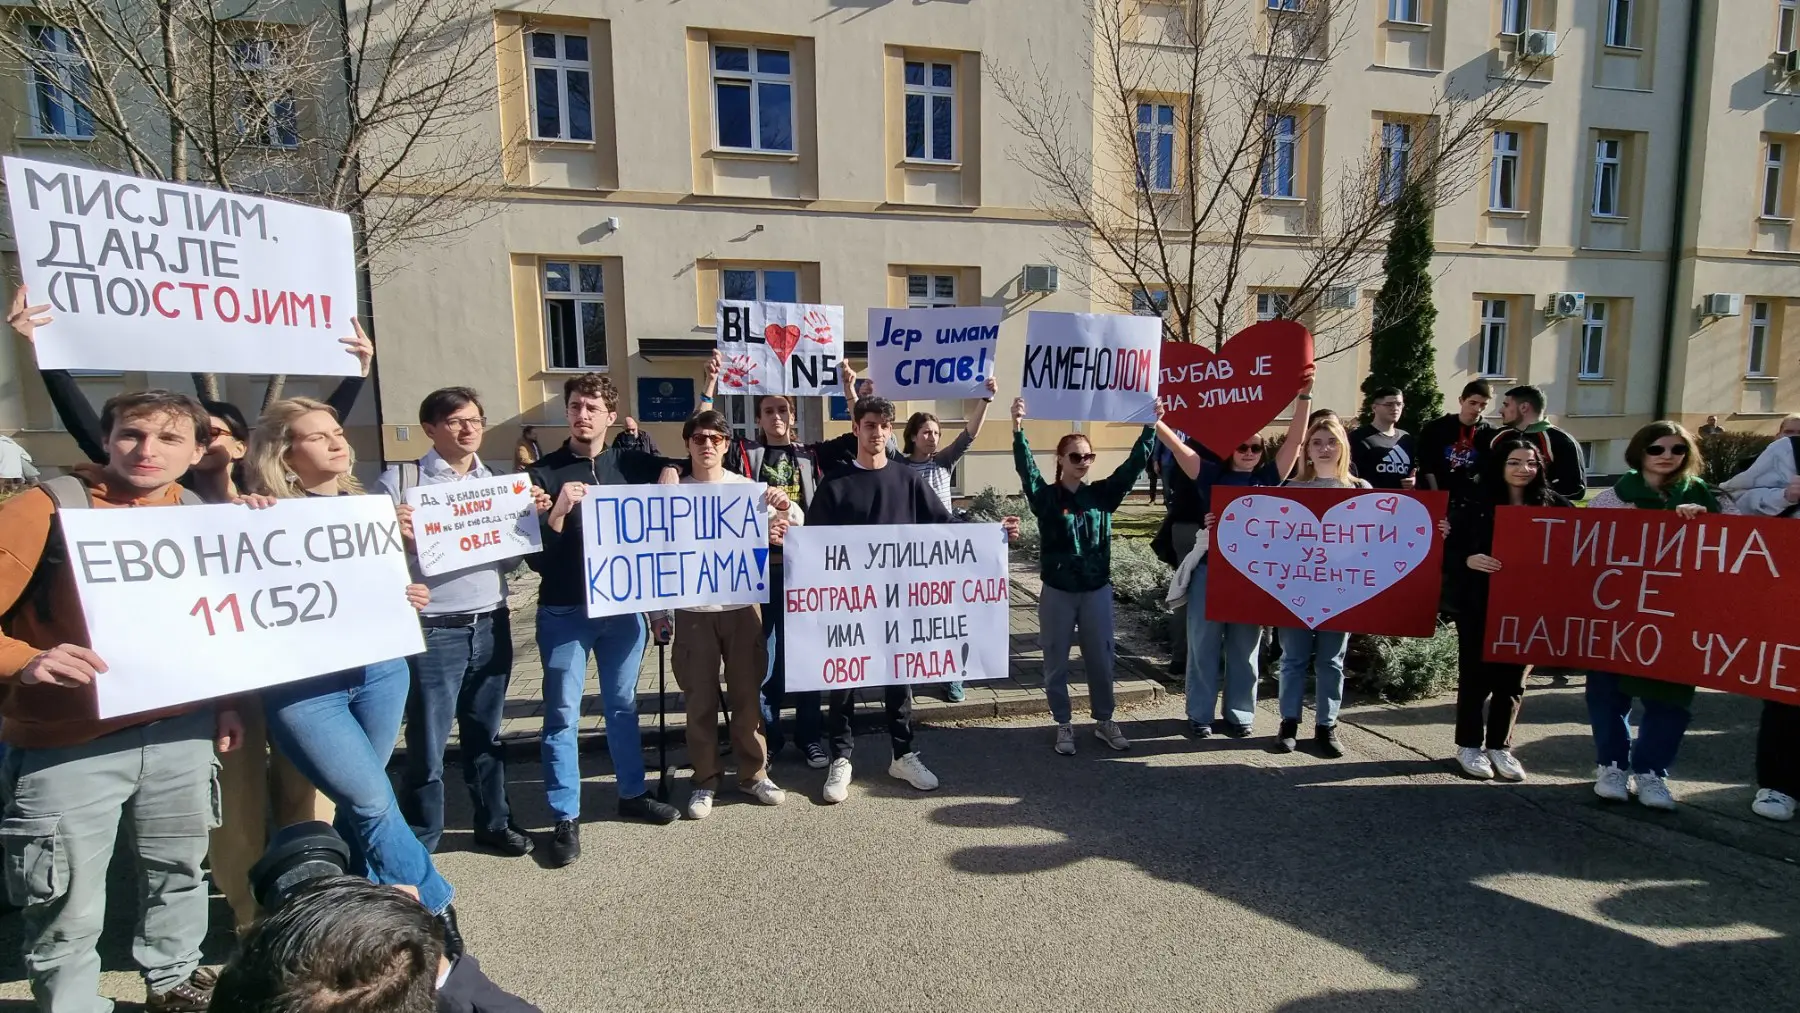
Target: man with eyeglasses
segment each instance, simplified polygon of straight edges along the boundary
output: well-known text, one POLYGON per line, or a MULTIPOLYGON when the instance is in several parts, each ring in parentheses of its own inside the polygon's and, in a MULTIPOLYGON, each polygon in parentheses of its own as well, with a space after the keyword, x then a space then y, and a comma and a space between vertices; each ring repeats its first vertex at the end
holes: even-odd
MULTIPOLYGON (((421 614, 426 650, 407 659, 412 677, 405 724, 406 756, 396 795, 407 822, 426 849, 434 852, 444 831, 444 756, 453 719, 458 727, 463 773, 474 807, 474 842, 481 847, 516 858, 532 851, 532 840, 512 822, 506 787, 504 753, 499 739, 513 657, 506 579, 511 563, 495 562, 429 577, 414 577, 429 586, 432 598, 421 614)), ((447 387, 429 393, 420 404, 418 419, 433 448, 417 461, 396 463, 381 476, 377 486, 394 500, 404 534, 410 545, 412 508, 403 502, 410 488, 494 477, 478 453, 487 427, 478 393, 467 387, 447 387)))
POLYGON ((1351 454, 1356 474, 1378 489, 1409 489, 1414 487, 1417 468, 1414 437, 1397 426, 1405 407, 1404 394, 1395 387, 1381 387, 1370 393, 1370 423, 1359 427, 1350 434, 1351 454))

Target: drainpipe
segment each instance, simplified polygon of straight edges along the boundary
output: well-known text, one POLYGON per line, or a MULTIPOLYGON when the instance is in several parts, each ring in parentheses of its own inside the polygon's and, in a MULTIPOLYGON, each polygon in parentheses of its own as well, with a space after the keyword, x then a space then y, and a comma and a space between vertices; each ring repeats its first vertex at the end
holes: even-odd
POLYGON ((1660 420, 1666 416, 1669 405, 1669 383, 1678 318, 1682 310, 1678 296, 1679 267, 1686 236, 1684 230, 1689 198, 1691 156, 1698 85, 1702 0, 1689 0, 1682 108, 1678 136, 1678 158, 1675 178, 1671 236, 1666 278, 1664 308, 1664 338, 1660 353, 1653 417, 1660 420))
MULTIPOLYGON (((373 315, 372 288, 372 273, 369 267, 365 223, 361 205, 360 200, 352 213, 354 253, 357 263, 357 314, 372 342, 377 336, 373 315)), ((350 53, 348 0, 339 0, 338 9, 342 47, 341 69, 346 92, 346 112, 351 121, 356 117, 355 96, 350 91, 354 78, 352 57, 350 53)), ((373 366, 368 382, 377 420, 377 449, 385 469, 385 433, 379 367, 373 366)), ((360 184, 360 160, 353 157, 351 170, 360 184)))

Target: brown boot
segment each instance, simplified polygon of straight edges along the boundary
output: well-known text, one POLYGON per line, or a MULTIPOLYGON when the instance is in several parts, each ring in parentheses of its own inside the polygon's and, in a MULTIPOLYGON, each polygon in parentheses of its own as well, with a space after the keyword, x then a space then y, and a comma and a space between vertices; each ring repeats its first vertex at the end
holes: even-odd
POLYGON ((217 982, 217 974, 208 968, 199 968, 185 981, 162 993, 147 992, 145 1010, 160 1013, 204 1013, 209 1007, 213 989, 217 982))

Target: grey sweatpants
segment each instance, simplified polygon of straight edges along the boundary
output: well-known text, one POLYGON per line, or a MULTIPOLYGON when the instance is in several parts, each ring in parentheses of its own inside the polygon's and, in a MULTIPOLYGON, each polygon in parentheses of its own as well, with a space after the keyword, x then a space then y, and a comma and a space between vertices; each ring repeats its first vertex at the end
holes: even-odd
POLYGON ((1089 704, 1095 721, 1111 720, 1114 712, 1114 637, 1113 590, 1110 584, 1094 591, 1075 593, 1044 586, 1039 600, 1040 646, 1043 650, 1044 686, 1053 719, 1059 724, 1069 723, 1073 717, 1068 687, 1070 651, 1078 634, 1089 693, 1089 704))
POLYGON ((123 730, 78 746, 46 749, 9 749, 0 770, 0 788, 5 794, 4 818, 0 825, 6 887, 13 903, 23 908, 26 967, 38 1008, 45 1013, 108 1013, 113 1003, 98 996, 101 961, 96 948, 105 918, 107 876, 122 818, 137 856, 140 914, 132 952, 152 992, 163 993, 186 980, 197 968, 208 927, 208 888, 203 867, 210 829, 219 825, 213 711, 208 709, 123 730))

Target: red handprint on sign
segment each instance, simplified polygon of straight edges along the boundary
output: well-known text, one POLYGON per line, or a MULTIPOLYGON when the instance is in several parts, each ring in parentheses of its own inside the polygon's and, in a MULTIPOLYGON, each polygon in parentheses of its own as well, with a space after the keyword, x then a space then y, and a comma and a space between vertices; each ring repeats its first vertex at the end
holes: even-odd
POLYGON ((810 340, 820 344, 829 346, 835 342, 829 320, 825 314, 816 309, 807 311, 803 318, 805 336, 810 340))
POLYGON ((748 354, 731 356, 727 361, 720 375, 721 385, 740 390, 746 389, 756 381, 755 373, 756 367, 748 354))

